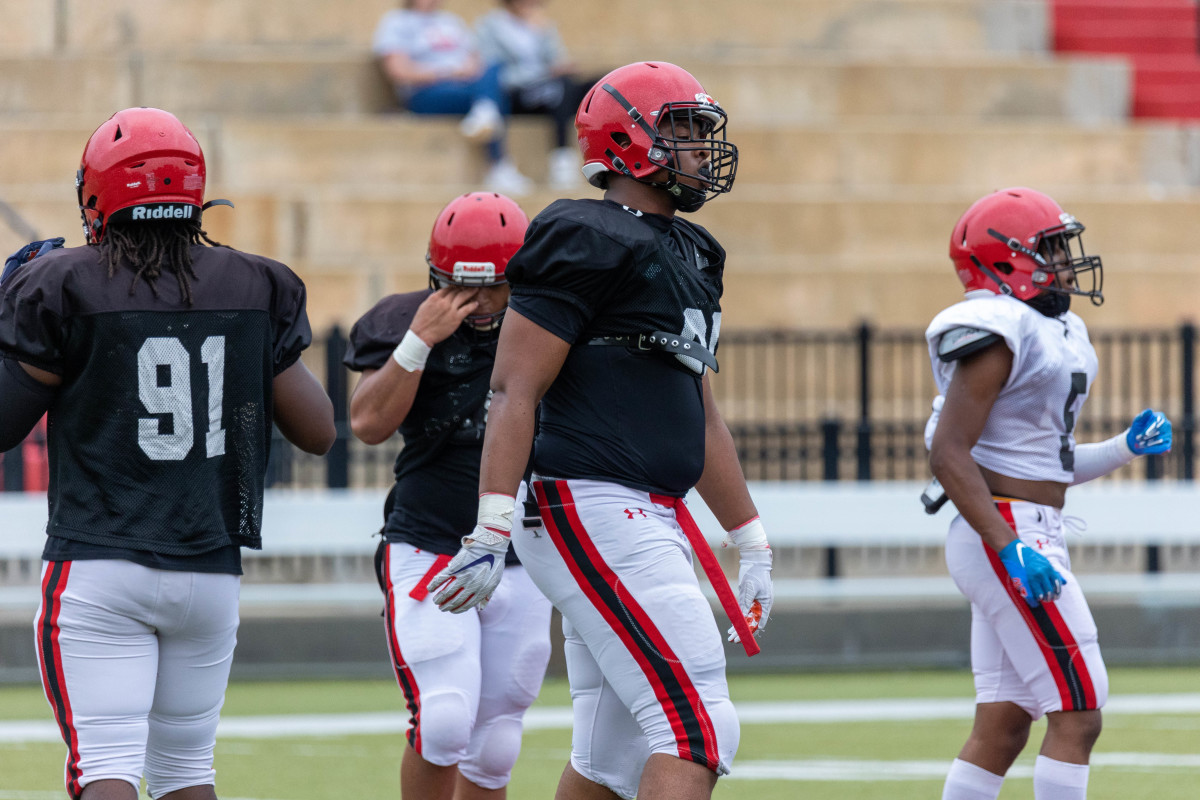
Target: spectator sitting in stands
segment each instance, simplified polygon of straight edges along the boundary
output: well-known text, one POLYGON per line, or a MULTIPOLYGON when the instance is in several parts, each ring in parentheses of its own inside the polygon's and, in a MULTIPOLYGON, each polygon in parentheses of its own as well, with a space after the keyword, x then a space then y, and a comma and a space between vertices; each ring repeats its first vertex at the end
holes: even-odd
POLYGON ((500 6, 477 20, 476 29, 480 52, 487 63, 500 65, 499 82, 506 93, 511 113, 547 115, 554 121, 554 147, 549 156, 549 182, 557 189, 569 189, 581 184, 580 162, 572 131, 570 143, 568 139, 580 101, 596 80, 579 80, 555 26, 547 14, 544 0, 500 0, 500 6))
POLYGON ((505 155, 504 118, 507 102, 499 83, 499 66, 485 69, 469 29, 459 15, 439 9, 442 0, 404 0, 402 8, 391 10, 382 17, 374 34, 373 51, 380 59, 382 70, 394 88, 400 106, 416 114, 464 114, 461 124, 462 133, 471 140, 484 141, 490 166, 483 184, 490 190, 512 195, 523 195, 530 190, 530 182, 505 155))

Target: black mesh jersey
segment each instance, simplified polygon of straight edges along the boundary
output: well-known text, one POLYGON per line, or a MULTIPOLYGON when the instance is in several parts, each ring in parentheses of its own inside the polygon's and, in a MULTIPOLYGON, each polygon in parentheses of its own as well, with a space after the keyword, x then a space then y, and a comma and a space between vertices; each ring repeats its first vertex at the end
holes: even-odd
POLYGON ((264 478, 270 443, 274 376, 293 364, 311 341, 303 282, 283 264, 228 248, 197 245, 191 249, 196 276, 191 279, 194 305, 185 305, 174 274, 166 271, 156 280, 157 298, 148 283, 124 269, 110 279, 94 247, 61 249, 41 257, 18 272, 0 292, 0 353, 61 376, 64 382, 49 412, 49 536, 119 551, 190 557, 236 546, 259 548, 264 478))
POLYGON ((593 338, 664 331, 701 344, 715 354, 719 334, 724 250, 706 230, 685 220, 638 212, 609 201, 560 199, 532 220, 523 245, 505 270, 512 288, 511 309, 573 345, 560 373, 542 401, 533 458, 534 472, 557 478, 590 478, 674 496, 683 496, 702 475, 704 456, 703 365, 692 358, 620 347, 588 345, 593 338))
MULTIPOLYGON (((462 326, 449 338, 433 346, 423 370, 413 404, 399 430, 405 443, 395 462, 395 502, 385 522, 384 535, 388 542, 405 542, 422 549, 441 554, 456 554, 462 537, 474 529, 477 513, 479 473, 490 381, 498 339, 494 332, 483 334, 462 326)), ((351 329, 344 364, 354 371, 382 368, 408 329, 419 305, 432 293, 428 290, 386 297, 359 319, 351 329)), ((515 552, 509 549, 508 563, 517 563, 515 552)))

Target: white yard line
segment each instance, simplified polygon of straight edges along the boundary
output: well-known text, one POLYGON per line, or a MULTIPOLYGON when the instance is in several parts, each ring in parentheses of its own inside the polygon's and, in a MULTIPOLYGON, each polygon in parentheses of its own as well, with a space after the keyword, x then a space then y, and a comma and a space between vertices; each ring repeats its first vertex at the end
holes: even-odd
MULTIPOLYGON (((883 722, 946 719, 971 719, 974 703, 968 698, 930 698, 926 699, 881 699, 738 703, 737 708, 742 724, 883 722)), ((408 714, 393 712, 364 712, 344 714, 299 714, 256 716, 226 716, 221 719, 217 735, 222 738, 270 739, 274 738, 325 737, 403 732, 408 727, 408 714)), ((1123 695, 1111 699, 1104 709, 1104 714, 1200 714, 1200 693, 1123 695)), ((49 719, 0 722, 0 742, 18 743, 61 740, 56 725, 49 719)), ((530 710, 525 717, 525 729, 530 730, 570 730, 571 714, 569 707, 538 707, 530 710)))
MULTIPOLYGON (((736 761, 733 770, 726 780, 756 780, 880 782, 884 781, 943 780, 949 767, 949 759, 908 761, 836 759, 799 759, 801 760, 736 761)), ((1188 754, 1139 753, 1095 753, 1090 761, 1093 767, 1128 772, 1160 773, 1164 770, 1189 771, 1200 771, 1200 756, 1188 754)), ((1007 778, 1032 778, 1033 764, 1017 762, 1007 773, 1007 778)))

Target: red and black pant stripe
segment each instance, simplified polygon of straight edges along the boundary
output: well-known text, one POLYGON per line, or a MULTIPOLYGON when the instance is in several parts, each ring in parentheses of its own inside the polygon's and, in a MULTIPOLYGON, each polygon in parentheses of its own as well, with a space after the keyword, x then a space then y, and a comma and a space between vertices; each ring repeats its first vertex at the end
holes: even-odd
POLYGON ((713 725, 701 698, 679 657, 674 653, 647 613, 627 591, 618 592, 619 579, 600 554, 577 513, 573 496, 566 481, 539 481, 534 484, 543 521, 549 534, 579 587, 620 638, 648 681, 674 732, 680 758, 702 764, 715 771, 720 761, 713 725))
POLYGON ((78 800, 84 788, 80 785, 81 772, 79 767, 80 755, 77 736, 74 726, 72 709, 66 684, 59 638, 60 633, 59 620, 61 609, 62 595, 66 588, 71 565, 69 561, 47 563, 42 582, 42 610, 37 625, 38 648, 44 689, 51 706, 62 737, 68 748, 68 756, 65 770, 66 788, 72 800, 78 800))
POLYGON ((387 641, 395 675, 405 699, 406 706, 410 714, 410 726, 405 738, 419 755, 422 751, 420 691, 414 676, 404 660, 396 634, 395 619, 395 596, 397 591, 392 580, 391 571, 390 546, 385 550, 382 567, 388 592, 386 606, 387 641))
MULTIPOLYGON (((984 548, 994 571, 1005 587, 1014 605, 1018 609, 1038 644, 1058 688, 1063 710, 1074 711, 1093 710, 1098 707, 1094 686, 1079 646, 1066 622, 1054 602, 1042 602, 1032 608, 1014 586, 997 553, 984 543, 984 548)), ((996 502, 996 507, 1013 531, 1018 532, 1009 502, 996 502)))

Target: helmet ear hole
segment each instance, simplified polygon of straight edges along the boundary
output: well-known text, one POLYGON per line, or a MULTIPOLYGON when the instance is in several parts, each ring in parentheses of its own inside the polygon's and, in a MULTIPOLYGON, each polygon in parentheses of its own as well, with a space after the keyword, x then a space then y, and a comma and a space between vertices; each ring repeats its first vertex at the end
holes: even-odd
POLYGON ((611 135, 612 141, 622 150, 627 149, 632 143, 631 137, 622 132, 616 132, 611 135))
POLYGON ((1010 262, 995 262, 992 266, 1004 275, 1009 275, 1013 274, 1015 268, 1010 262))

